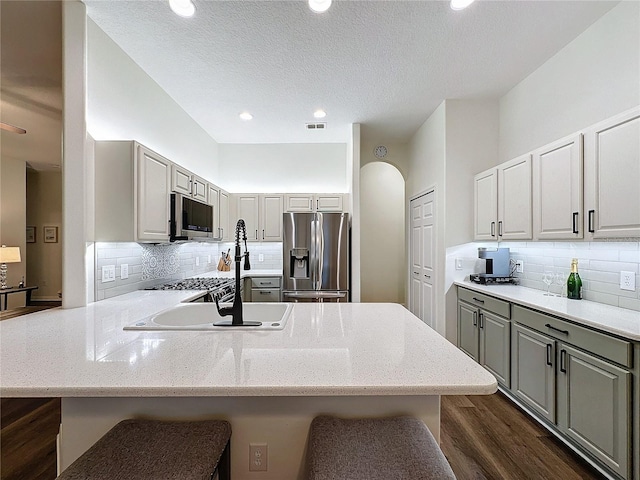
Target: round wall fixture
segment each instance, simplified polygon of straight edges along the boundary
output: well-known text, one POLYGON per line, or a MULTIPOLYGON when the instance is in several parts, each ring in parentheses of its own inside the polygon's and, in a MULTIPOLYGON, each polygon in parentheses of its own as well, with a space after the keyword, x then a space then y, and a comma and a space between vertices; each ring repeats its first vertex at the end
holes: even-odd
POLYGON ((388 152, 386 147, 382 145, 375 147, 374 151, 374 155, 378 158, 385 158, 388 152))

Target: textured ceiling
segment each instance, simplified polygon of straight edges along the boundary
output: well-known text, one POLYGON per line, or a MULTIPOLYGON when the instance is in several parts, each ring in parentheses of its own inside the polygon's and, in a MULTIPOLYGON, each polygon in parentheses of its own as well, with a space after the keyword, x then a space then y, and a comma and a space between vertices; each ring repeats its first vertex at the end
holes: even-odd
POLYGON ((454 12, 446 1, 335 1, 326 14, 314 14, 304 1, 194 1, 197 11, 193 18, 180 18, 169 10, 168 1, 86 0, 88 15, 205 129, 219 143, 324 142, 347 142, 350 123, 361 123, 363 136, 375 141, 406 142, 444 98, 495 97, 504 94, 614 6, 617 2, 583 1, 478 1, 466 10, 454 12), (318 108, 326 109, 328 129, 309 133, 304 128, 305 122, 313 122, 312 112, 318 108), (242 122, 237 115, 245 109, 255 115, 250 124, 242 122))

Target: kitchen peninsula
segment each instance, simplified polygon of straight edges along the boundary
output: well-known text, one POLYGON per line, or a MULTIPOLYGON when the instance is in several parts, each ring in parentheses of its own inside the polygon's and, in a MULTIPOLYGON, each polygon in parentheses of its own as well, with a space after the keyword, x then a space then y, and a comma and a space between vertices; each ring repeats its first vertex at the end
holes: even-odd
POLYGON ((138 291, 75 309, 57 309, 0 322, 1 362, 0 394, 4 397, 62 397, 62 420, 59 443, 59 465, 64 468, 121 419, 140 416, 185 419, 224 418, 232 422, 232 469, 236 479, 300 479, 309 421, 320 412, 347 416, 412 414, 424 420, 438 439, 441 395, 490 394, 496 390, 496 378, 398 304, 296 304, 283 331, 165 332, 123 331, 123 327, 199 294, 192 291, 138 291), (248 443, 268 443, 268 472, 249 472, 248 443))

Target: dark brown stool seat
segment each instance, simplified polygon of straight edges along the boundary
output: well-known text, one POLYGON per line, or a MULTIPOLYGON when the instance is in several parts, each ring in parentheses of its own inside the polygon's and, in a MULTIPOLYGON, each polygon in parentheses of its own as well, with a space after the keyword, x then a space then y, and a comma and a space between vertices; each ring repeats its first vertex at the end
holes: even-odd
POLYGON ((213 477, 214 472, 218 472, 220 480, 230 480, 230 447, 231 427, 228 422, 215 420, 199 421, 164 421, 129 419, 117 424, 86 452, 74 462, 59 476, 57 480, 147 480, 151 479, 166 480, 208 480, 213 477))
POLYGON ((456 478, 449 464, 433 436, 424 423, 416 418, 408 417, 400 417, 377 419, 341 419, 329 416, 319 416, 314 419, 311 425, 307 456, 307 480, 443 480, 456 478))

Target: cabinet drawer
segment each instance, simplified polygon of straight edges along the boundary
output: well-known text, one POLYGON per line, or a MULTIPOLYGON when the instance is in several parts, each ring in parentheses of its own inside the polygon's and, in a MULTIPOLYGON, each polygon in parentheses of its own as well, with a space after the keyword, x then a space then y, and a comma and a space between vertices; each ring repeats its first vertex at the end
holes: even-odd
POLYGON ((252 277, 251 280, 252 288, 280 288, 280 277, 252 277))
POLYGON ((251 289, 251 296, 252 302, 280 302, 280 288, 276 289, 251 289))
POLYGON ((483 309, 494 313, 508 319, 510 318, 510 303, 505 301, 494 298, 474 291, 458 287, 458 297, 459 299, 483 309))
POLYGON ((629 368, 633 366, 633 353, 632 343, 609 335, 585 328, 557 318, 516 305, 514 305, 512 319, 519 323, 590 352, 629 368))

